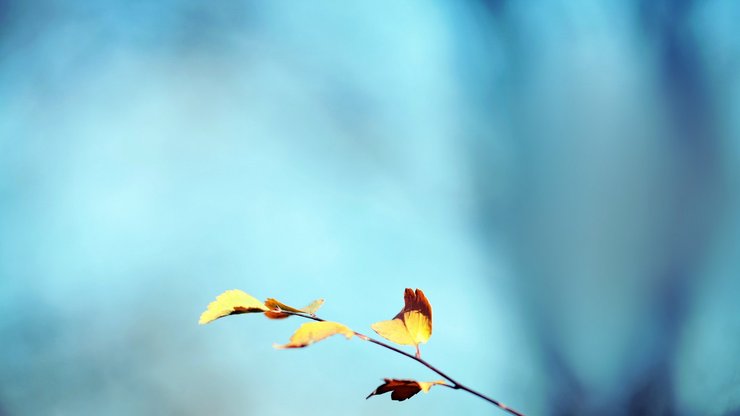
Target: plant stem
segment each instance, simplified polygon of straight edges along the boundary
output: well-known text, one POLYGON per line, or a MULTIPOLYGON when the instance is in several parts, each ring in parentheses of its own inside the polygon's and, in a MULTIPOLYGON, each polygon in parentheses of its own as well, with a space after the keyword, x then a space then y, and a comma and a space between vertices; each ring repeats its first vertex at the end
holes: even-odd
MULTIPOLYGON (((457 390, 463 390, 480 398, 489 402, 507 412, 516 416, 525 416, 525 415, 509 407, 504 404, 466 386, 454 379, 435 367, 425 360, 419 357, 402 350, 384 342, 370 337, 355 331, 353 331, 356 336, 361 339, 375 344, 405 356, 420 363, 447 380, 453 384, 442 384, 446 387, 457 390)), ((282 310, 279 312, 321 322, 325 322, 325 320, 314 315, 291 312, 282 310)))

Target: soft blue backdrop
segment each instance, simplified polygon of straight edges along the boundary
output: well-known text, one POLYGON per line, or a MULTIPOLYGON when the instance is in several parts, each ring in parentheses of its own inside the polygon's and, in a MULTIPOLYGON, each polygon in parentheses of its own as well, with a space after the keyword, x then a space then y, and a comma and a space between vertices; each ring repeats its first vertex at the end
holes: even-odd
POLYGON ((231 287, 299 306, 321 296, 328 300, 320 315, 363 331, 401 309, 403 287, 423 287, 434 307, 434 336, 422 349, 425 358, 460 380, 528 414, 724 415, 740 413, 740 273, 738 196, 740 152, 740 3, 729 1, 366 1, 10 1, 0 6, 0 415, 379 415, 446 415, 503 414, 477 398, 442 388, 400 404, 385 396, 363 400, 383 377, 438 379, 418 364, 357 340, 332 339, 301 351, 275 351, 271 344, 286 342, 299 320, 271 321, 244 315, 199 328, 197 318, 214 296, 231 287))

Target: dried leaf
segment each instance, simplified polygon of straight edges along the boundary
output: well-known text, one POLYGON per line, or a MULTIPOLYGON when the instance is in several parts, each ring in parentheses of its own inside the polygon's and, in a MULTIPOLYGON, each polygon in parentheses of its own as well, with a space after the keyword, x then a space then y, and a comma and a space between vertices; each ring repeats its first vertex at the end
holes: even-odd
POLYGON ((287 311, 297 313, 301 312, 300 310, 289 306, 282 303, 273 298, 269 298, 265 301, 265 305, 271 310, 265 312, 265 316, 271 319, 283 319, 289 317, 290 315, 279 311, 287 311))
POLYGON ((290 314, 283 313, 280 311, 285 311, 297 313, 303 313, 311 315, 314 315, 317 310, 323 305, 324 301, 322 298, 314 301, 306 307, 299 309, 286 305, 272 298, 268 298, 265 302, 265 306, 270 310, 264 313, 269 319, 283 319, 289 317, 290 314))
POLYGON ((342 324, 335 322, 322 321, 320 322, 313 322, 302 324, 296 332, 292 335, 288 344, 282 345, 275 345, 275 348, 281 349, 298 348, 302 348, 327 338, 333 335, 339 334, 343 335, 348 339, 355 335, 354 331, 342 324))
POLYGON ((442 385, 446 384, 444 380, 429 382, 419 382, 414 380, 396 379, 384 379, 384 383, 378 387, 365 398, 367 399, 373 396, 391 392, 391 400, 401 401, 405 400, 417 394, 418 392, 423 391, 427 393, 433 385, 442 385))
POLYGON ((199 324, 203 325, 223 317, 235 314, 250 313, 258 313, 268 311, 268 309, 263 302, 240 290, 227 290, 216 298, 217 299, 208 305, 207 310, 202 313, 199 320, 199 324))
POLYGON ((418 289, 415 291, 407 287, 404 294, 404 308, 391 320, 378 322, 371 325, 372 329, 381 336, 393 342, 403 345, 413 345, 417 347, 421 343, 426 343, 429 339, 432 333, 432 312, 430 304, 422 290, 418 289))

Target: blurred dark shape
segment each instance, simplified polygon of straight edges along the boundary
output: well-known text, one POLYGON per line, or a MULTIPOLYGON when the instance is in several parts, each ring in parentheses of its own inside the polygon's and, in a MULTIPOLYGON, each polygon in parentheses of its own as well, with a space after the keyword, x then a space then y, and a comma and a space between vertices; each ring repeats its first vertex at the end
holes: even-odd
MULTIPOLYGON (((700 272, 722 216, 721 198, 725 184, 714 110, 716 101, 707 85, 708 76, 691 28, 696 3, 692 1, 644 1, 625 6, 628 21, 633 20, 650 59, 645 62, 618 62, 655 78, 655 120, 664 120, 652 134, 644 137, 655 149, 628 151, 612 155, 626 172, 634 164, 645 173, 636 177, 648 182, 647 193, 631 192, 632 182, 621 183, 622 188, 608 189, 611 179, 598 177, 614 173, 585 161, 592 143, 621 139, 587 126, 587 117, 611 110, 599 107, 599 92, 579 92, 585 79, 568 79, 556 92, 561 108, 578 109, 570 97, 594 101, 589 113, 572 119, 567 110, 547 116, 537 114, 539 102, 548 91, 530 87, 539 76, 553 82, 537 68, 542 55, 555 53, 560 60, 553 64, 568 67, 568 52, 583 43, 564 2, 552 7, 546 24, 558 27, 560 39, 537 39, 530 27, 520 27, 525 8, 513 2, 484 2, 498 28, 506 53, 508 86, 492 91, 488 101, 514 110, 505 130, 512 131, 510 147, 520 162, 515 168, 517 181, 503 198, 500 189, 491 189, 492 167, 500 158, 488 142, 474 142, 472 161, 476 164, 481 225, 496 240, 503 230, 509 238, 517 266, 521 299, 541 351, 550 391, 548 411, 555 415, 672 415, 684 412, 676 407, 673 376, 678 342, 700 278, 700 272), (630 337, 626 348, 605 354, 604 360, 622 359, 613 372, 574 369, 587 341, 570 339, 567 331, 585 331, 615 325, 614 339, 630 337), (616 265, 635 258, 637 276, 600 274, 598 262, 613 257, 616 265), (572 249, 561 237, 589 235, 593 226, 606 232, 590 243, 576 239, 572 249), (626 201, 632 212, 604 205, 604 195, 615 204, 626 201), (582 289, 582 282, 572 273, 586 269, 583 279, 596 290, 582 289), (631 241, 645 241, 646 253, 630 248, 631 241), (590 372, 603 384, 598 388, 583 377, 590 372), (553 202, 567 199, 575 180, 574 203, 553 202), (615 215, 599 215, 593 208, 614 209, 615 215), (557 210, 585 210, 579 214, 559 214, 557 210), (641 310, 635 318, 624 318, 626 311, 641 310), (624 236, 641 223, 650 227, 624 236), (576 175, 571 178, 560 168, 563 164, 576 175), (583 297, 605 297, 600 301, 583 301, 583 297), (589 252, 595 254, 593 266, 588 263, 589 252), (624 225, 610 226, 609 221, 624 221, 624 225), (509 97, 504 100, 495 95, 502 92, 509 97), (635 257, 644 255, 650 256, 646 261, 635 257), (589 186, 592 175, 595 188, 589 186), (603 307, 613 302, 619 306, 603 307)), ((620 7, 602 7, 616 21, 620 7)), ((607 344, 600 334, 594 348, 607 344)), ((639 127, 623 134, 639 133, 639 127)), ((636 96, 651 94, 634 90, 636 96)), ((589 59, 599 59, 598 51, 589 59)), ((607 122, 615 117, 606 113, 607 122)), ((633 145, 643 145, 638 138, 633 145)))

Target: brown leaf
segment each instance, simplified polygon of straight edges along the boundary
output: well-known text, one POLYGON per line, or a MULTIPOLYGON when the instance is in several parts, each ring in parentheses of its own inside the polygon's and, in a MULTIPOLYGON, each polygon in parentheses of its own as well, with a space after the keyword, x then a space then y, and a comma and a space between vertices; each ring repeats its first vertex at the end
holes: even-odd
POLYGON ((404 308, 393 318, 401 318, 406 312, 417 311, 428 318, 431 326, 432 313, 430 304, 422 290, 417 288, 415 291, 409 288, 406 288, 404 294, 404 308))
POLYGON ((444 385, 446 384, 444 380, 429 382, 419 382, 414 380, 400 379, 384 379, 384 383, 378 387, 365 398, 367 399, 373 396, 391 392, 391 400, 403 401, 415 395, 421 391, 428 392, 433 385, 444 385))

